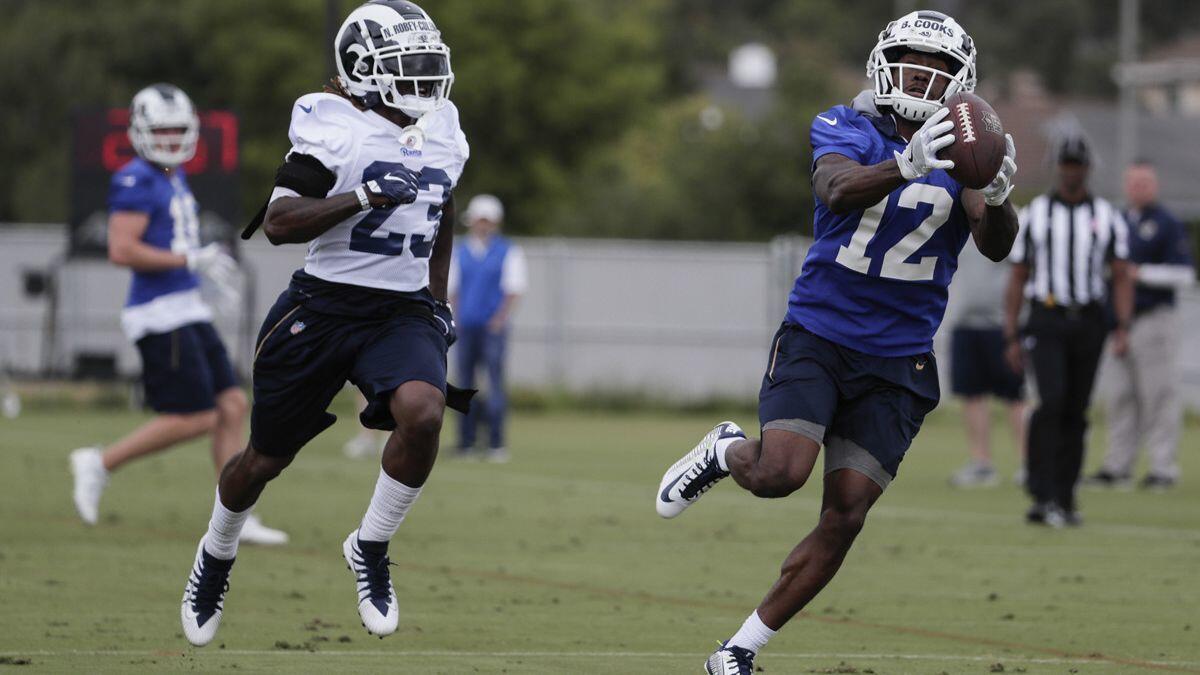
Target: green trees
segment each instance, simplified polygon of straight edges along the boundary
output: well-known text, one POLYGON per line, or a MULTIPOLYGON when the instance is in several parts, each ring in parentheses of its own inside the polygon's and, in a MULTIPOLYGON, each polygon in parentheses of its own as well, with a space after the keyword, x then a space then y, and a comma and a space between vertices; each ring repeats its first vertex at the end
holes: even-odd
MULTIPOLYGON (((894 1, 762 0, 429 0, 427 4, 451 46, 457 79, 453 93, 473 150, 459 193, 493 192, 507 202, 511 232, 587 236, 764 239, 783 231, 806 230, 811 211, 808 126, 814 114, 855 94, 868 50, 897 5, 894 1), (779 86, 752 106, 741 105, 740 94, 711 89, 730 49, 751 39, 769 44, 779 56, 779 86)), ((253 214, 270 187, 274 170, 288 147, 286 128, 293 99, 321 87, 332 68, 328 15, 339 23, 356 0, 351 0, 228 0, 123 0, 119 3, 85 3, 68 0, 6 0, 0 40, 0 89, 6 93, 0 120, 0 221, 60 221, 66 218, 70 113, 78 105, 124 105, 138 88, 159 80, 180 84, 203 107, 229 107, 241 116, 243 214, 253 214)), ((954 4, 980 46, 981 77, 992 78, 1013 67, 1034 67, 1057 91, 1103 93, 1114 54, 1115 8, 1076 0, 1048 0, 999 11, 987 3, 929 3, 936 7, 954 4)), ((1165 0, 1145 7, 1144 41, 1177 32, 1200 16, 1200 3, 1165 0)))
MULTIPOLYGON (((120 4, 9 0, 0 30, 0 85, 7 94, 0 110, 0 153, 7 161, 0 168, 0 221, 60 221, 66 217, 70 110, 79 105, 123 105, 143 85, 166 80, 182 86, 201 107, 227 107, 240 114, 245 214, 253 213, 270 187, 274 170, 289 147, 286 133, 291 103, 301 94, 320 89, 330 72, 332 56, 325 24, 326 3, 319 0, 210 0, 174 3, 128 0, 120 4)), ((593 3, 574 0, 447 0, 430 7, 451 46, 457 81, 453 92, 474 150, 461 191, 488 190, 508 201, 516 230, 551 229, 544 223, 556 205, 572 198, 569 187, 574 170, 599 146, 612 142, 663 99, 657 18, 662 2, 593 3)), ((342 2, 335 12, 340 20, 356 3, 342 2)))

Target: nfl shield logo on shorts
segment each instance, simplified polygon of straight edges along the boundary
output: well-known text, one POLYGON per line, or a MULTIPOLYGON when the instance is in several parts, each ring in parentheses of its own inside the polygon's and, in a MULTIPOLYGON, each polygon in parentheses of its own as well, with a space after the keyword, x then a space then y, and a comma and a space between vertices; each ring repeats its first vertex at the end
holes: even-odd
POLYGON ((292 335, 296 335, 303 331, 306 327, 306 325, 303 321, 297 320, 291 326, 289 330, 292 335))

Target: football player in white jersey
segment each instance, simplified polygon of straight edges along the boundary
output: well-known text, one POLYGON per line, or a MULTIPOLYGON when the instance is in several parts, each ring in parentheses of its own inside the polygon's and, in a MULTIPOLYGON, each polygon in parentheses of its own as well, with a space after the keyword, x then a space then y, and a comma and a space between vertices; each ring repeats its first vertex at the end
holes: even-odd
POLYGON ((273 244, 309 242, 306 261, 266 317, 256 343, 250 443, 223 470, 207 532, 201 540, 183 598, 181 617, 186 638, 198 647, 214 639, 243 521, 266 484, 286 468, 298 450, 335 421, 326 408, 347 380, 359 387, 369 403, 360 416, 363 426, 390 431, 374 493, 362 521, 343 542, 343 556, 355 576, 359 615, 368 632, 382 637, 396 631, 398 608, 389 573, 388 544, 432 471, 447 397, 446 351, 455 338, 446 287, 452 242, 453 191, 469 155, 455 106, 446 98, 453 81, 448 48, 427 12, 405 0, 371 0, 352 11, 335 37, 334 55, 339 75, 326 92, 304 95, 294 104, 289 132, 292 148, 278 172, 272 197, 259 218, 268 238, 273 244))

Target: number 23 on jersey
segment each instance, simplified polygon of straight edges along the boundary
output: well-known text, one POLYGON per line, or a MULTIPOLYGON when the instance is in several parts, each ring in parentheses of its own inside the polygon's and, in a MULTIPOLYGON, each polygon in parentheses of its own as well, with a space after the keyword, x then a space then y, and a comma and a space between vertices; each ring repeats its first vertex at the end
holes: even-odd
MULTIPOLYGON (((396 256, 403 254, 406 248, 417 258, 430 258, 435 240, 419 233, 386 232, 386 236, 380 236, 376 233, 382 225, 394 215, 398 215, 405 208, 401 206, 389 209, 377 208, 370 211, 353 227, 349 244, 350 250, 381 255, 396 256)), ((444 170, 425 166, 419 173, 419 187, 421 191, 430 191, 435 184, 441 186, 442 197, 430 204, 426 213, 426 221, 437 227, 445 204, 449 197, 452 181, 444 170)), ((362 175, 362 182, 367 182, 399 168, 405 168, 402 163, 382 161, 376 161, 367 166, 362 175)))

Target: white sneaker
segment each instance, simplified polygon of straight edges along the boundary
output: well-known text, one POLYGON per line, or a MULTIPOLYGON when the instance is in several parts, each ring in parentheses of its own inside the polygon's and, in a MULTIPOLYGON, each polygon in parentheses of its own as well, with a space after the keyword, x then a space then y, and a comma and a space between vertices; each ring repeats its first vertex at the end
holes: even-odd
POLYGON ((361 542, 356 528, 343 543, 343 552, 348 568, 355 574, 357 589, 360 620, 369 633, 382 637, 396 631, 398 624, 398 603, 390 577, 390 561, 387 555, 387 542, 361 542))
POLYGON ((970 461, 950 477, 949 483, 952 487, 959 488, 993 487, 999 484, 999 477, 992 465, 974 461, 970 461))
POLYGON ((656 511, 664 518, 676 517, 714 485, 729 474, 721 469, 716 456, 715 445, 718 440, 730 438, 745 438, 745 434, 734 422, 726 421, 716 426, 689 452, 668 469, 662 478, 655 501, 656 511))
POLYGON ((709 675, 752 675, 755 671, 753 661, 755 657, 755 653, 747 649, 739 647, 729 647, 726 643, 722 643, 721 647, 710 656, 705 664, 705 672, 709 675))
POLYGON ((490 463, 504 464, 509 462, 511 458, 510 454, 506 448, 500 447, 502 448, 492 448, 488 450, 485 456, 485 460, 490 463))
POLYGON ((78 514, 86 524, 93 525, 97 523, 99 501, 109 478, 109 472, 104 468, 100 449, 96 447, 87 447, 74 450, 70 455, 70 466, 74 479, 73 497, 78 514))
POLYGON ((287 544, 290 536, 284 531, 265 526, 256 514, 251 513, 246 518, 239 536, 239 542, 267 546, 277 546, 287 544))
POLYGON ((181 622, 187 641, 196 646, 203 646, 212 641, 220 624, 223 612, 223 602, 229 587, 228 578, 235 559, 221 561, 204 551, 204 537, 198 547, 194 564, 184 591, 181 609, 181 622))

